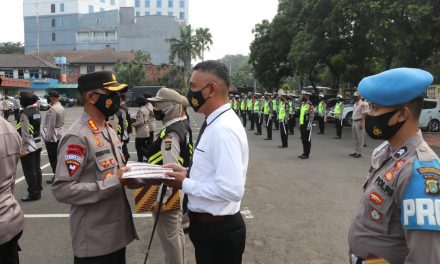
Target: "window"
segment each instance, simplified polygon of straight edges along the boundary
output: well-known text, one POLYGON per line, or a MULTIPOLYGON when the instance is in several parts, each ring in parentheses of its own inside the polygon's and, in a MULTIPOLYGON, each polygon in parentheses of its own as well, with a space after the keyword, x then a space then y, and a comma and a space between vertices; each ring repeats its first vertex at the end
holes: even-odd
POLYGON ((18 77, 19 79, 23 79, 24 77, 24 70, 23 69, 19 69, 18 72, 18 77))
POLYGON ((139 8, 140 6, 140 0, 135 0, 135 7, 139 8))
POLYGON ((161 16, 162 14, 163 13, 159 11, 158 10, 157 15, 161 16))
POLYGON ((63 28, 64 26, 64 18, 62 17, 60 17, 59 24, 60 28, 63 28))
POLYGON ((88 8, 89 13, 94 13, 94 6, 93 5, 89 5, 88 8))
POLYGON ((51 13, 55 13, 56 12, 55 5, 56 4, 51 4, 51 13))
POLYGON ((185 19, 185 13, 184 12, 180 12, 179 17, 181 19, 185 19))
POLYGON ((55 18, 52 18, 51 21, 51 26, 53 29, 56 25, 56 21, 55 18))
POLYGON ((93 65, 88 65, 87 68, 87 73, 90 73, 95 72, 95 66, 93 65))
POLYGON ((52 41, 55 42, 56 40, 56 34, 54 33, 52 33, 52 41))
POLYGON ((429 101, 425 100, 423 103, 423 109, 432 109, 436 108, 437 104, 435 101, 429 101))
POLYGON ((180 8, 185 8, 185 1, 180 1, 180 8))
POLYGON ((150 12, 148 10, 146 13, 145 11, 145 16, 150 16, 150 12))
POLYGON ((173 12, 169 11, 171 12, 168 12, 168 16, 173 16, 173 12))
POLYGON ((104 8, 100 8, 100 12, 104 12, 106 10, 104 8))
POLYGON ((150 0, 145 0, 145 4, 144 2, 146 8, 147 6, 149 9, 150 5, 150 0))
POLYGON ((115 5, 115 0, 110 0, 110 4, 113 5, 115 5))
POLYGON ((29 71, 30 73, 30 78, 32 78, 39 79, 39 71, 37 70, 31 70, 29 71))
POLYGON ((157 0, 156 6, 157 8, 161 8, 162 6, 162 1, 161 0, 157 0))
POLYGON ((109 31, 105 32, 105 37, 107 42, 115 42, 117 38, 116 37, 116 31, 109 31))
POLYGON ((6 69, 5 71, 4 69, 5 77, 12 78, 13 78, 13 70, 11 69, 6 69))
POLYGON ((64 3, 60 3, 60 12, 64 12, 64 3))
POLYGON ((137 10, 135 15, 137 16, 140 16, 140 12, 138 11, 137 10))
POLYGON ((168 2, 168 6, 169 8, 173 8, 173 0, 169 0, 168 2))

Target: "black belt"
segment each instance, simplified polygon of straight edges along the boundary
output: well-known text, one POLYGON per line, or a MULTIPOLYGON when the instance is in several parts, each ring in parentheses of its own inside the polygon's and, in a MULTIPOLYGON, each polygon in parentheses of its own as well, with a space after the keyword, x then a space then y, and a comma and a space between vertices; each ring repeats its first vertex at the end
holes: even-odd
POLYGON ((353 120, 353 122, 357 122, 363 120, 361 119, 357 119, 353 120))
POLYGON ((189 211, 188 213, 189 215, 190 220, 194 221, 207 223, 210 222, 221 222, 230 220, 235 218, 240 215, 240 212, 235 213, 237 214, 231 215, 226 215, 216 216, 209 213, 202 213, 189 211))

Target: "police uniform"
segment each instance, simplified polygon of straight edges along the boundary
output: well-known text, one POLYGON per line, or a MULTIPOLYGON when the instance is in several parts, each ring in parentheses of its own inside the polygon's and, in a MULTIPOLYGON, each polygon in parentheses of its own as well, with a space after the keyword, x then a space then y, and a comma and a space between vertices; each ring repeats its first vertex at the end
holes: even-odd
MULTIPOLYGON (((70 225, 75 263, 96 263, 98 258, 101 263, 125 263, 125 248, 132 240, 137 239, 134 223, 124 187, 121 183, 116 173, 125 163, 120 140, 114 130, 109 127, 108 123, 104 123, 104 128, 100 129, 90 115, 84 111, 79 120, 75 121, 59 142, 58 160, 54 182, 52 186, 52 193, 58 201, 71 205, 70 216, 70 225)), ((110 72, 96 72, 84 75, 78 79, 78 88, 80 92, 101 88, 115 92, 124 92, 126 85, 118 84, 114 75, 110 72)))
POLYGON ((319 98, 320 98, 317 109, 318 121, 319 130, 318 134, 324 134, 325 128, 325 124, 326 108, 326 104, 324 100, 324 95, 320 93, 319 98))
POLYGON ((275 93, 274 94, 272 101, 272 117, 274 121, 274 123, 273 121, 275 127, 274 130, 278 130, 279 129, 279 125, 277 116, 278 106, 278 101, 276 97, 277 97, 275 93))
POLYGON ((247 112, 248 100, 247 98, 243 96, 241 100, 240 107, 241 116, 243 121, 243 126, 246 127, 247 119, 246 114, 247 116, 247 112))
POLYGON ((288 128, 289 134, 294 135, 294 129, 296 121, 295 113, 296 107, 294 101, 295 99, 293 95, 289 95, 288 105, 289 107, 289 113, 288 124, 288 128))
POLYGON ((355 151, 351 156, 355 157, 353 158, 357 158, 361 157, 362 150, 364 143, 365 130, 364 127, 364 116, 368 111, 368 104, 361 99, 360 99, 354 104, 353 108, 352 119, 352 131, 353 137, 355 144, 355 151))
MULTIPOLYGON (((60 102, 54 102, 51 107, 46 114, 45 121, 42 131, 42 139, 44 140, 49 160, 54 175, 57 163, 57 153, 58 143, 64 133, 63 129, 65 116, 65 110, 62 106, 60 102)), ((49 91, 47 98, 54 97, 59 98, 58 92, 54 91, 49 91)), ((55 176, 52 176, 45 182, 49 183, 53 183, 54 177, 55 176)))
POLYGON ((336 128, 336 135, 335 139, 341 139, 342 134, 343 122, 343 116, 344 104, 342 100, 342 96, 340 95, 337 96, 340 101, 338 101, 334 107, 335 124, 336 128))
POLYGON ((254 118, 254 109, 253 111, 255 100, 255 95, 252 95, 252 97, 248 99, 247 106, 248 118, 250 121, 250 129, 248 130, 254 130, 255 121, 254 118))
POLYGON ((149 119, 150 112, 146 105, 147 101, 144 97, 137 99, 139 99, 137 103, 141 105, 136 114, 136 120, 133 124, 136 130, 135 147, 137 152, 138 162, 142 162, 147 155, 150 144, 148 140, 150 136, 150 127, 149 123, 150 117, 149 119))
POLYGON ((262 101, 260 98, 260 94, 256 93, 256 98, 254 102, 253 110, 254 114, 254 120, 257 130, 257 132, 253 134, 257 135, 261 135, 262 133, 262 128, 261 126, 263 122, 262 111, 262 101))
MULTIPOLYGON (((348 235, 351 263, 398 263, 431 264, 440 263, 440 220, 440 192, 439 188, 440 168, 439 158, 431 149, 423 139, 422 133, 418 131, 403 142, 400 146, 393 149, 387 141, 374 150, 369 175, 363 187, 363 193, 348 235)), ((364 78, 359 85, 359 93, 369 101, 378 105, 389 106, 402 105, 421 95, 428 87, 434 78, 428 73, 417 69, 399 68, 364 78)), ((373 132, 375 136, 383 133, 378 127, 373 132)))
POLYGON ((20 114, 19 121, 16 126, 18 133, 22 136, 21 156, 20 158, 24 175, 28 186, 28 195, 22 198, 22 201, 29 201, 41 199, 42 183, 42 172, 40 166, 40 162, 42 146, 41 133, 40 135, 41 116, 34 103, 37 103, 38 97, 30 92, 25 91, 20 93, 21 104, 24 108, 20 114))
POLYGON ((287 127, 288 117, 288 104, 282 100, 280 99, 278 106, 278 119, 280 134, 282 145, 279 146, 279 148, 287 148, 288 146, 288 131, 286 125, 287 127))
MULTIPOLYGON (((311 149, 311 136, 312 124, 314 117, 314 109, 312 104, 307 98, 307 101, 303 101, 301 105, 300 112, 299 123, 300 121, 300 129, 301 139, 303 147, 303 151, 302 155, 298 156, 298 157, 302 159, 306 159, 309 158, 310 153, 311 149)), ((306 94, 309 95, 311 94, 306 94)))
POLYGON ((0 117, 0 145, 2 146, 0 149, 0 166, 2 170, 0 174, 0 199, 1 203, 0 210, 0 221, 1 225, 0 232, 0 263, 19 264, 19 258, 18 253, 19 251, 19 246, 18 241, 22 234, 24 226, 24 216, 19 204, 13 194, 15 185, 17 165, 19 159, 21 143, 21 140, 19 135, 11 124, 4 119, 0 117))
POLYGON ((272 101, 271 101, 269 96, 267 96, 264 102, 263 109, 264 118, 266 130, 267 132, 267 138, 266 136, 265 140, 271 140, 272 138, 272 124, 273 120, 272 113, 272 101))
MULTIPOLYGON (((138 213, 147 212, 153 212, 153 217, 157 216, 159 196, 163 188, 167 188, 164 198, 157 226, 157 232, 165 257, 165 264, 184 264, 184 234, 182 226, 182 206, 183 192, 177 189, 169 189, 163 184, 157 185, 151 184, 134 190, 135 196, 136 208, 138 213)), ((148 163, 157 165, 177 163, 185 167, 189 166, 193 149, 190 134, 180 116, 180 110, 181 95, 175 91, 167 88, 161 88, 155 98, 154 97, 147 100, 154 102, 175 102, 165 115, 166 120, 163 128, 156 139, 153 143, 148 153, 148 163)))

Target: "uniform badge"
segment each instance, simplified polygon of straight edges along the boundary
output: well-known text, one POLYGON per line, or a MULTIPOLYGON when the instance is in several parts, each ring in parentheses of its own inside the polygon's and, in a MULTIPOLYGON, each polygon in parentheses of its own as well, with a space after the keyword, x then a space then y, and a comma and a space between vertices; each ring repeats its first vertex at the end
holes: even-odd
POLYGON ((106 172, 104 176, 104 180, 105 180, 110 177, 113 176, 113 172, 111 171, 107 171, 109 172, 106 172))
POLYGON ((426 184, 425 191, 425 192, 427 195, 436 196, 440 195, 439 186, 439 178, 436 176, 424 176, 425 180, 425 186, 426 184))
POLYGON ((99 134, 95 133, 93 135, 92 133, 92 137, 95 141, 96 146, 97 144, 97 147, 102 147, 104 145, 102 140, 99 134))
POLYGON ((370 212, 370 216, 371 220, 376 221, 374 222, 379 222, 382 218, 382 214, 376 209, 371 209, 370 212))
POLYGON ((95 122, 91 119, 90 118, 87 122, 88 124, 91 129, 91 130, 95 131, 99 131, 99 130, 95 122))
POLYGON ((172 141, 165 141, 165 150, 167 151, 171 150, 171 145, 172 141))
POLYGON ((84 161, 84 158, 86 151, 85 147, 82 146, 77 144, 69 144, 67 150, 66 149, 65 159, 65 163, 69 173, 70 178, 75 173, 84 161))
POLYGON ((374 135, 378 137, 382 135, 383 133, 381 129, 376 127, 377 126, 374 126, 373 133, 374 135))
POLYGON ((394 170, 390 170, 392 171, 388 171, 385 175, 386 180, 388 181, 392 181, 394 178, 394 170))
POLYGON ((376 192, 372 192, 369 196, 369 200, 373 202, 375 204, 379 206, 383 204, 384 200, 382 196, 380 194, 376 192))
POLYGON ((199 105, 198 100, 194 98, 193 97, 191 101, 193 106, 196 107, 199 105))
POLYGON ((405 146, 404 146, 401 148, 396 152, 395 151, 394 157, 397 159, 403 156, 408 150, 409 149, 405 146))

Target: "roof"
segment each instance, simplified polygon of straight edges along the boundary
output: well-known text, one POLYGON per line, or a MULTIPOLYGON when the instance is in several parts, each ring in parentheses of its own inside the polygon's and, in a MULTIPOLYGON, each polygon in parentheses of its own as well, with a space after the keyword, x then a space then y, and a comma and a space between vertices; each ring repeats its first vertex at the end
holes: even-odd
MULTIPOLYGON (((40 51, 40 57, 46 60, 50 61, 54 61, 54 57, 66 57, 67 64, 114 64, 120 61, 131 61, 135 60, 135 52, 121 52, 117 51, 110 47, 105 48, 100 50, 75 50, 53 51, 40 51)), ((147 62, 146 64, 151 64, 151 62, 147 62)))
POLYGON ((31 84, 29 80, 13 79, 0 76, 0 81, 1 79, 0 86, 3 87, 31 87, 31 84))
POLYGON ((38 68, 38 67, 42 68, 46 68, 59 69, 57 66, 47 61, 30 54, 0 54, 0 68, 38 68))

